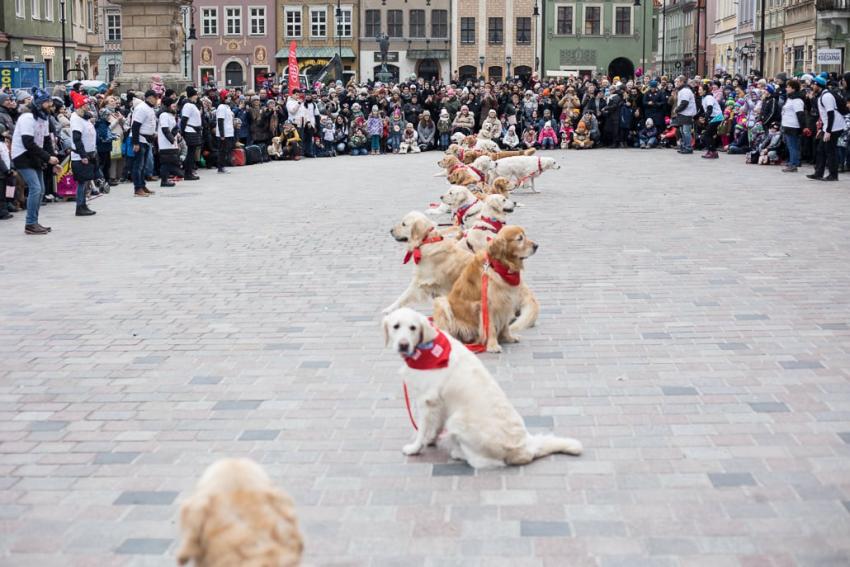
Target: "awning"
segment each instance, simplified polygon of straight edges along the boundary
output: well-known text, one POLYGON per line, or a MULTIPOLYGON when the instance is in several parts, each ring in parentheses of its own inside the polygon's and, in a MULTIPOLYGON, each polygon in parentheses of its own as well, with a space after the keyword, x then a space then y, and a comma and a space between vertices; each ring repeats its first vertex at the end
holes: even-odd
POLYGON ((447 50, 411 49, 406 52, 407 59, 428 59, 449 60, 449 51, 447 50))
MULTIPOLYGON (((297 47, 296 55, 298 59, 330 59, 340 52, 336 47, 297 47)), ((350 48, 344 46, 341 50, 341 58, 346 59, 353 59, 355 56, 354 51, 350 48)), ((289 48, 288 47, 278 51, 275 56, 276 59, 288 59, 289 55, 289 48)))

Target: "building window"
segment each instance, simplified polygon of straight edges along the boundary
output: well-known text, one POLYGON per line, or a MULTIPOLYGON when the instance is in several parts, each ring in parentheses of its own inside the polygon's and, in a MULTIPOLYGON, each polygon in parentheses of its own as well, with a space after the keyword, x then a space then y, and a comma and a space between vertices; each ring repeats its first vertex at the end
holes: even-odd
POLYGON ((491 81, 502 81, 502 67, 498 66, 492 66, 488 68, 488 76, 491 81))
POLYGON ((286 37, 293 38, 298 38, 302 37, 302 13, 300 7, 287 7, 285 10, 285 27, 286 37))
POLYGON ((556 35, 574 35, 574 6, 557 6, 557 24, 556 35))
POLYGON ((531 44, 531 17, 516 17, 516 44, 531 44))
POLYGON ((24 17, 25 8, 24 7, 24 0, 15 0, 15 12, 17 17, 22 18, 24 17))
POLYGON ((632 7, 630 6, 615 6, 615 35, 631 35, 632 33, 631 25, 632 7))
POLYGON ((241 7, 225 7, 225 35, 242 35, 241 25, 242 23, 241 15, 242 15, 241 7))
POLYGON ((108 41, 119 41, 122 39, 121 30, 121 15, 118 13, 106 13, 106 37, 108 41))
POLYGON ((352 18, 353 12, 351 7, 341 8, 340 17, 339 15, 337 22, 337 37, 348 38, 352 37, 352 18))
POLYGON ((381 32, 381 14, 380 10, 369 9, 365 11, 365 36, 369 38, 377 37, 381 32))
POLYGON ((504 29, 503 31, 503 18, 499 17, 490 17, 488 20, 488 44, 495 45, 501 45, 503 42, 504 29))
POLYGON ((323 38, 327 36, 327 12, 325 8, 310 8, 311 24, 311 37, 316 38, 323 38))
POLYGON ((89 0, 87 3, 87 27, 88 31, 93 31, 95 26, 94 24, 95 20, 95 15, 94 4, 93 0, 89 0))
POLYGON ((40 19, 40 12, 41 12, 40 8, 41 0, 31 0, 31 15, 32 19, 40 19))
POLYGON ((431 36, 434 38, 448 38, 448 10, 433 10, 431 13, 431 36))
POLYGON ((403 36, 403 10, 387 10, 388 33, 389 37, 399 38, 403 36))
POLYGON ((204 85, 211 84, 215 83, 216 71, 214 67, 200 67, 199 70, 200 84, 204 85))
POLYGON ((218 35, 218 8, 201 8, 201 34, 204 36, 211 36, 218 35))
POLYGON ((584 9, 584 35, 601 35, 601 6, 588 6, 586 5, 584 9))
POLYGON ((257 36, 266 35, 266 7, 249 7, 250 35, 257 36))
POLYGON ((54 17, 54 8, 55 0, 45 0, 45 19, 49 21, 53 21, 54 17))
POLYGON ((409 34, 411 38, 425 38, 425 11, 423 10, 415 9, 410 11, 410 32, 409 34))
POLYGON ((45 71, 46 75, 45 77, 47 81, 53 81, 53 60, 50 58, 44 58, 45 71))
POLYGON ((475 44, 475 17, 462 17, 461 20, 460 40, 462 44, 475 44))
POLYGON ((794 74, 803 72, 804 64, 804 46, 795 46, 793 56, 793 70, 794 74))

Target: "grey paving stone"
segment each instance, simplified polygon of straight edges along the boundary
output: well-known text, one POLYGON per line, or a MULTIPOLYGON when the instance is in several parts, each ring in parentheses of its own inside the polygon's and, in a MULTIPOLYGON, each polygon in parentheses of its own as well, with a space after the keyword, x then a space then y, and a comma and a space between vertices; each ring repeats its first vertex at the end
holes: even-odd
POLYGON ((736 314, 734 319, 741 321, 751 321, 768 320, 770 316, 763 314, 736 314))
POLYGON ((169 357, 161 356, 145 356, 141 357, 137 357, 132 361, 136 364, 159 364, 165 361, 169 357))
POLYGON ((521 536, 524 537, 567 537, 571 535, 570 523, 558 521, 546 521, 522 520, 520 524, 521 536))
POLYGON ((46 431, 59 431, 65 429, 68 425, 69 421, 53 420, 48 420, 44 421, 30 422, 30 430, 43 432, 46 431))
POLYGON ((709 473, 708 476, 715 488, 746 486, 755 486, 756 482, 751 473, 709 473))
POLYGON ((303 344, 297 343, 271 343, 273 344, 268 344, 263 348, 266 350, 299 350, 303 348, 303 344))
POLYGON ((846 500, 842 502, 842 503, 847 511, 849 514, 850 512, 850 500, 846 500))
POLYGON ((718 347, 722 350, 747 350, 750 348, 745 343, 735 342, 728 342, 724 343, 718 343, 718 347))
POLYGON ((329 368, 331 365, 331 361, 315 360, 310 361, 305 361, 300 364, 300 368, 304 368, 321 369, 329 368))
POLYGON ((215 385, 220 383, 223 378, 219 376, 194 376, 190 382, 190 384, 195 385, 215 385))
POLYGON ((269 441, 277 439, 281 432, 280 430, 246 430, 240 435, 239 440, 242 441, 269 441))
POLYGON ((432 476, 436 477, 447 476, 475 476, 475 470, 466 464, 466 463, 459 463, 435 464, 432 467, 432 476))
POLYGON ((646 333, 642 333, 642 338, 647 340, 658 339, 670 339, 672 338, 670 334, 665 332, 648 332, 646 333))
POLYGON ((131 538, 124 541, 114 552, 120 555, 161 555, 165 553, 171 545, 173 540, 169 539, 147 538, 131 538))
POLYGON ((780 361, 780 365, 787 370, 810 369, 820 369, 825 367, 821 363, 817 361, 805 360, 797 360, 793 361, 780 361))
POLYGON ((549 359, 563 359, 564 357, 562 352, 533 352, 532 355, 534 359, 542 360, 549 359))
POLYGON ((823 323, 818 325, 821 329, 828 330, 848 330, 848 323, 823 323))
POLYGON ((850 432, 839 432, 838 434, 841 439, 847 444, 850 444, 850 432))
POLYGON ((135 505, 158 506, 164 506, 171 505, 177 497, 178 492, 166 491, 126 491, 119 496, 113 503, 115 505, 135 505))
POLYGON ((695 388, 687 386, 662 386, 661 389, 664 395, 671 396, 685 396, 698 395, 698 391, 695 388))
POLYGON ((262 402, 262 400, 223 400, 216 402, 212 409, 218 411, 254 410, 258 408, 262 402))
POLYGON ((94 464, 104 465, 111 464, 129 464, 136 460, 141 454, 140 452, 117 451, 115 452, 103 452, 97 453, 94 460, 94 464))
POLYGON ((527 427, 536 428, 550 428, 554 427, 554 418, 551 416, 523 416, 524 423, 527 427))
POLYGON ((753 411, 759 413, 785 413, 791 411, 784 402, 750 402, 749 404, 753 411))

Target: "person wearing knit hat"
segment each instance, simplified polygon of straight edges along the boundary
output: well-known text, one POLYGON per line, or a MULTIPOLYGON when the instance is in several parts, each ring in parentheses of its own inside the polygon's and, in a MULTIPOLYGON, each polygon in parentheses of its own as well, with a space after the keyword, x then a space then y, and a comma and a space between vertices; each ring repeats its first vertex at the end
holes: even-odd
POLYGON ((17 120, 19 112, 17 103, 15 99, 6 93, 0 93, 0 129, 7 131, 11 134, 14 130, 15 123, 17 120))
POLYGON ((48 93, 39 89, 34 89, 32 96, 33 100, 29 106, 30 112, 21 113, 14 131, 11 152, 12 164, 29 188, 25 226, 25 233, 31 235, 44 235, 50 232, 50 228, 39 224, 39 210, 44 192, 43 173, 45 166, 53 166, 57 172, 59 160, 55 154, 49 131, 49 117, 53 103, 48 93))
POLYGON ((195 87, 191 86, 186 88, 187 100, 180 110, 180 128, 181 134, 187 146, 187 154, 183 164, 183 178, 188 181, 200 179, 196 174, 197 162, 200 156, 200 150, 203 144, 202 133, 203 128, 200 110, 198 106, 198 92, 195 87))
POLYGON ((71 155, 71 167, 74 179, 77 183, 76 200, 76 216, 91 216, 95 214, 86 204, 86 188, 89 182, 98 179, 100 172, 97 161, 97 136, 95 128, 92 122, 92 114, 88 105, 84 105, 75 109, 70 120, 71 135, 73 143, 71 155))
POLYGON ((821 75, 814 78, 812 89, 813 93, 817 98, 817 108, 821 123, 821 131, 816 135, 815 162, 815 170, 813 174, 807 175, 809 179, 825 181, 838 181, 837 142, 846 125, 843 113, 847 109, 839 109, 834 94, 827 89, 827 80, 821 75), (822 176, 828 168, 827 178, 822 176))
POLYGON ((215 111, 215 116, 216 122, 214 128, 215 135, 218 140, 218 156, 217 165, 219 174, 224 174, 229 173, 224 167, 231 164, 231 154, 235 138, 234 116, 230 104, 231 95, 226 90, 222 90, 221 99, 215 111))

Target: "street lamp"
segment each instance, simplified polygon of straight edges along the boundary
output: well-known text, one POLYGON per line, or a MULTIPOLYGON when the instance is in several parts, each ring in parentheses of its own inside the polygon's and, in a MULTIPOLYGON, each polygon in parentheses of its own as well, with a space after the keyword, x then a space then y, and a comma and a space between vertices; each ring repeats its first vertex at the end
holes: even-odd
POLYGON ((666 45, 666 0, 662 0, 662 52, 661 71, 662 77, 665 73, 665 67, 666 45))
POLYGON ((510 74, 510 69, 512 61, 512 57, 508 54, 505 59, 507 70, 506 74, 506 78, 509 80, 511 75, 510 74))
POLYGON ((340 60, 341 65, 341 47, 342 19, 341 0, 338 0, 336 9, 337 33, 338 53, 340 60))
POLYGON ((183 7, 184 22, 187 15, 189 19, 189 26, 188 35, 184 34, 184 75, 187 79, 191 79, 188 66, 189 58, 188 42, 191 41, 197 40, 196 29, 194 25, 194 17, 196 10, 193 6, 183 7))
MULTIPOLYGON (((647 72, 646 51, 646 10, 643 10, 642 19, 642 34, 641 38, 642 44, 642 66, 643 80, 646 81, 645 77, 647 72)), ((641 7, 641 0, 634 0, 634 7, 641 7)))
POLYGON ((480 55, 479 57, 480 75, 483 79, 483 71, 484 65, 486 60, 484 55, 480 55))
POLYGON ((62 29, 62 71, 63 69, 62 78, 63 81, 67 80, 67 74, 68 70, 67 68, 66 45, 66 0, 60 0, 60 6, 61 12, 60 17, 60 21, 62 29))
POLYGON ((533 59, 534 72, 538 71, 537 43, 538 19, 540 14, 537 0, 535 0, 533 6, 533 11, 532 13, 534 21, 533 40, 534 38, 533 53, 534 61, 533 59))

